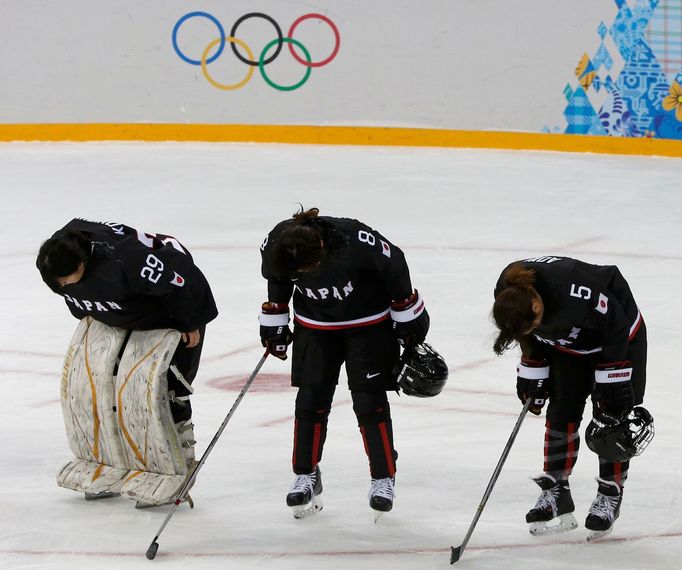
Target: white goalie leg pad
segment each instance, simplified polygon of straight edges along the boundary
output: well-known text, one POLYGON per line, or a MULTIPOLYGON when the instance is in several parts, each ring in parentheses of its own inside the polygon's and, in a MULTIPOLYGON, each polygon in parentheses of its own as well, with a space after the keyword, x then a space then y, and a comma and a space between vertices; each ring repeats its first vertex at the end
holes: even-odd
POLYGON ((124 443, 124 450, 132 468, 122 488, 122 494, 141 503, 155 505, 173 502, 188 473, 188 467, 180 435, 171 415, 167 382, 167 375, 170 362, 181 336, 179 332, 169 329, 148 331, 134 331, 129 338, 120 363, 116 381, 118 420, 124 443))
POLYGON ((60 486, 74 490, 96 495, 103 493, 121 493, 125 480, 130 472, 127 468, 117 468, 81 459, 75 459, 63 466, 57 475, 57 482, 60 486))
POLYGON ((57 484, 70 489, 91 493, 110 492, 120 492, 126 475, 130 468, 124 453, 115 411, 115 387, 113 376, 117 358, 126 336, 126 331, 105 325, 88 317, 80 322, 70 342, 62 370, 61 391, 61 403, 66 432, 70 448, 77 459, 69 462, 57 474, 57 484))

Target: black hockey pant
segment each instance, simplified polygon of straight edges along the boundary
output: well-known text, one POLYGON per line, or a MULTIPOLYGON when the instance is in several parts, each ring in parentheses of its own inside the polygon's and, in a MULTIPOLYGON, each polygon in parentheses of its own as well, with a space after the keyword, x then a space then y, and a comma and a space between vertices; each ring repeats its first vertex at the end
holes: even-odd
MULTIPOLYGON (((292 462, 294 474, 311 474, 321 459, 327 432, 327 424, 336 385, 324 385, 312 388, 301 387, 298 391, 295 408, 294 443, 292 462)), ((363 440, 366 453, 368 457, 371 477, 377 479, 395 476, 397 454, 393 445, 393 435, 389 404, 386 393, 383 389, 379 391, 351 391, 353 406, 363 440)))

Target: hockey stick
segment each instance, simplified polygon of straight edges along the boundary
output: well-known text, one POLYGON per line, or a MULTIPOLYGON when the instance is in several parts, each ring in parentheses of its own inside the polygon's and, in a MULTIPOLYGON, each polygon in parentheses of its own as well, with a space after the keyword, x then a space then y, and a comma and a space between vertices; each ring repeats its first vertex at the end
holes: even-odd
POLYGON ((154 559, 157 553, 159 546, 158 541, 159 537, 172 517, 175 511, 186 495, 194 482, 199 471, 205 462, 207 457, 215 445, 242 399, 264 363, 269 353, 267 349, 245 384, 230 410, 199 461, 194 467, 190 475, 182 487, 169 512, 148 548, 146 552, 146 558, 150 560, 154 559))
POLYGON ((508 455, 527 413, 531 404, 532 399, 530 397, 526 402, 507 442, 505 447, 486 489, 473 520, 461 545, 457 547, 451 547, 451 551, 450 564, 452 565, 459 560, 471 536, 497 480, 508 455))

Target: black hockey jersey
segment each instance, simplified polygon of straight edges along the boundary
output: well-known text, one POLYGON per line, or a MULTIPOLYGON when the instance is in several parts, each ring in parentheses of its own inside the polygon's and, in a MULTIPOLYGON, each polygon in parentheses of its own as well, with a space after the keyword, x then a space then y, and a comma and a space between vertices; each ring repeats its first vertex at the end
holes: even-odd
POLYGON ((213 320, 218 313, 210 287, 202 272, 195 266, 191 255, 174 237, 158 234, 149 234, 118 223, 89 221, 75 218, 54 235, 70 230, 82 232, 90 239, 92 250, 83 278, 77 283, 62 287, 60 292, 73 316, 79 319, 89 316, 108 325, 128 329, 147 330, 161 328, 172 328, 184 332, 190 332, 213 320))
MULTIPOLYGON (((643 321, 628 284, 616 266, 599 266, 564 257, 544 256, 521 261, 524 267, 534 269, 536 273, 535 288, 543 300, 544 314, 540 326, 532 331, 531 353, 524 356, 541 360, 543 351, 549 347, 577 355, 601 354, 600 361, 606 363, 625 360, 629 340, 633 338, 643 321)), ((495 289, 495 298, 504 287, 503 270, 495 289)))
POLYGON ((392 301, 400 301, 409 297, 412 291, 409 272, 403 252, 379 233, 366 225, 354 219, 319 216, 315 222, 322 233, 327 253, 322 262, 315 270, 300 274, 295 278, 276 275, 273 257, 275 244, 283 229, 293 221, 289 220, 281 222, 270 232, 261 246, 262 264, 262 274, 268 281, 268 300, 277 303, 288 303, 293 296, 294 319, 297 324, 310 328, 334 330, 370 325, 389 319, 389 307, 392 301))

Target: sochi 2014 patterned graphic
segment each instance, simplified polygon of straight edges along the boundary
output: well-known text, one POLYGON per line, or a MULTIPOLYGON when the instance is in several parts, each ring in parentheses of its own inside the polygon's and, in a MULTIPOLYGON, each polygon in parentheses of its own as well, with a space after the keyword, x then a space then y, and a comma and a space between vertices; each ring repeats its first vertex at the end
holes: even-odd
POLYGON ((202 74, 209 84, 216 88, 227 91, 241 89, 250 81, 257 66, 264 81, 271 87, 279 91, 293 91, 303 86, 309 80, 313 68, 319 68, 327 65, 337 56, 341 43, 339 29, 329 17, 316 13, 310 13, 299 16, 291 24, 285 37, 280 24, 269 15, 259 12, 250 12, 237 18, 227 36, 221 22, 212 14, 201 11, 190 12, 179 18, 172 30, 172 42, 173 48, 180 59, 189 65, 201 67, 202 74), (333 46, 330 54, 325 57, 314 61, 308 48, 300 41, 293 38, 298 25, 311 20, 315 20, 327 25, 333 37, 333 46), (279 57, 285 42, 288 46, 290 55, 304 69, 302 78, 294 83, 286 85, 274 81, 268 74, 265 68, 279 57), (233 83, 221 83, 209 71, 209 65, 215 62, 224 55, 226 44, 229 44, 234 57, 232 61, 246 65, 246 74, 241 80, 233 83), (189 21, 198 19, 212 23, 217 30, 210 37, 206 37, 201 45, 196 46, 191 58, 180 46, 179 36, 189 21), (273 27, 272 39, 261 46, 252 46, 242 37, 238 35, 239 27, 249 20, 263 20, 273 27))
POLYGON ((567 123, 564 133, 632 137, 645 137, 682 140, 682 0, 631 0, 631 7, 626 0, 614 0, 618 12, 609 28, 602 21, 596 29, 600 40, 597 50, 590 57, 586 52, 581 58, 575 71, 577 86, 566 85, 564 92, 567 103, 564 113, 567 123))

